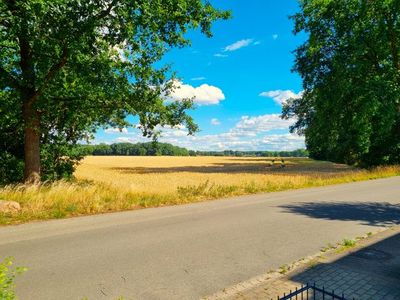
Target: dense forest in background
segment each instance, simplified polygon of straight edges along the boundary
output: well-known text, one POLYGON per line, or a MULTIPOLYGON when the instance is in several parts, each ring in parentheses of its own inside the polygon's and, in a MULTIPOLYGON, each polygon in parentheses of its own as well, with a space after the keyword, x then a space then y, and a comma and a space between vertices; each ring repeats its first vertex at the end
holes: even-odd
POLYGON ((306 150, 302 149, 291 151, 235 151, 231 150, 219 151, 198 151, 190 150, 167 143, 149 142, 147 143, 135 143, 137 144, 127 143, 101 144, 95 145, 80 145, 80 151, 82 155, 115 156, 248 156, 271 157, 307 157, 308 153, 306 150))

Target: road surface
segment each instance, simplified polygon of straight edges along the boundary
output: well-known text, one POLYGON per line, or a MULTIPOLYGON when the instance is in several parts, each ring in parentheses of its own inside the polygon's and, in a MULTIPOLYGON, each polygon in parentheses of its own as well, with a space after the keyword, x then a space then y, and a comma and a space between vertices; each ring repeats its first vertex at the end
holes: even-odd
POLYGON ((120 296, 130 299, 198 299, 245 280, 317 252, 329 243, 340 241, 344 238, 352 238, 400 221, 400 177, 324 187, 239 197, 223 200, 171 207, 167 207, 35 223, 0 228, 0 259, 13 255, 16 264, 28 267, 29 271, 18 280, 17 293, 22 300, 31 299, 115 299, 120 296))

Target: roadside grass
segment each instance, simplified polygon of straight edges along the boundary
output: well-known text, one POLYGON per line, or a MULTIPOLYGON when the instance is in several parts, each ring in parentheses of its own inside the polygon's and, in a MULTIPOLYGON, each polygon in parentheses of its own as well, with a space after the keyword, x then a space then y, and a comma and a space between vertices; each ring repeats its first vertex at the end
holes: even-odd
POLYGON ((15 281, 16 277, 22 274, 28 270, 24 267, 13 267, 13 257, 8 257, 2 262, 0 262, 0 299, 5 300, 16 300, 17 298, 15 291, 16 286, 15 281))
POLYGON ((356 241, 349 239, 344 239, 342 245, 343 246, 349 248, 354 247, 356 245, 356 241))
POLYGON ((339 253, 340 253, 347 250, 348 249, 353 248, 357 245, 357 241, 363 240, 366 237, 359 237, 355 239, 357 240, 347 239, 343 239, 342 243, 339 243, 337 249, 336 247, 336 252, 339 253))
POLYGON ((320 251, 321 253, 325 253, 330 251, 335 250, 336 253, 340 253, 352 248, 356 247, 358 242, 370 237, 374 234, 372 232, 368 232, 365 236, 359 236, 354 239, 344 239, 340 242, 334 245, 335 244, 330 243, 325 247, 323 247, 320 251))
MULTIPOLYGON (((146 179, 148 188, 143 187, 139 188, 132 183, 116 180, 109 174, 112 181, 88 179, 78 176, 78 180, 69 182, 63 181, 51 183, 45 183, 39 186, 27 186, 21 185, 7 186, 0 189, 0 200, 15 201, 21 204, 21 211, 17 213, 0 213, 0 225, 18 224, 35 220, 57 219, 69 217, 162 206, 183 204, 233 196, 266 192, 271 192, 344 183, 396 176, 400 176, 400 166, 382 167, 371 170, 357 170, 351 169, 343 172, 335 173, 313 171, 302 175, 290 173, 291 160, 285 160, 286 167, 284 171, 265 173, 246 174, 246 169, 243 169, 243 173, 218 173, 218 180, 214 180, 214 173, 200 175, 195 172, 183 172, 185 177, 193 177, 197 180, 204 179, 196 184, 190 184, 182 185, 185 181, 172 184, 173 180, 179 180, 181 175, 173 172, 161 173, 149 173, 146 179), (165 184, 170 180, 172 188, 163 189, 159 186, 161 174, 165 184)), ((303 162, 294 162, 308 167, 314 162, 303 158, 303 162)), ((102 175, 102 168, 98 167, 93 176, 102 175)))
POLYGON ((289 265, 285 264, 285 265, 280 266, 278 270, 279 273, 283 275, 287 273, 287 272, 291 270, 291 267, 289 265))
POLYGON ((316 267, 322 263, 326 263, 327 260, 337 259, 338 255, 343 255, 343 252, 349 251, 354 248, 362 246, 362 241, 369 239, 374 235, 385 230, 380 230, 373 233, 369 232, 362 236, 359 236, 354 239, 349 239, 345 238, 340 242, 333 244, 328 242, 327 246, 321 248, 319 253, 306 257, 300 259, 296 261, 287 264, 281 265, 278 269, 270 270, 266 273, 271 275, 278 274, 284 276, 293 271, 297 272, 298 268, 303 268, 310 269, 316 267))

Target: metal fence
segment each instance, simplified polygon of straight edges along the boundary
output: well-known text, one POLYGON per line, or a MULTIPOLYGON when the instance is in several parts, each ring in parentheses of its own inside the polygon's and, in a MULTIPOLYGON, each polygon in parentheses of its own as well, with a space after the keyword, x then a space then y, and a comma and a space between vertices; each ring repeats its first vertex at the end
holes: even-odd
MULTIPOLYGON (((337 294, 336 295, 334 290, 330 291, 325 289, 324 287, 320 288, 315 285, 315 283, 311 285, 307 283, 304 287, 303 285, 298 290, 297 287, 294 291, 290 291, 288 295, 284 294, 282 297, 277 296, 277 300, 351 300, 349 298, 345 298, 345 295, 342 293, 341 295, 337 294)), ((353 300, 355 300, 354 298, 350 298, 353 300)))

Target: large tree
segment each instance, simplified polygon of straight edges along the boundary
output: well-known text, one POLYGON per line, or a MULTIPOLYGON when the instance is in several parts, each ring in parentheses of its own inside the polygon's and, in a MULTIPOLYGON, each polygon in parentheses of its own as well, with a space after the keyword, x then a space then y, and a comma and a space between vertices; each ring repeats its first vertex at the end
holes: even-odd
POLYGON ((400 0, 304 0, 299 2, 301 11, 293 17, 295 24, 295 33, 306 32, 307 40, 295 51, 296 61, 294 70, 300 74, 303 80, 304 94, 300 99, 291 99, 284 108, 283 116, 287 118, 296 116, 297 121, 291 130, 305 134, 307 147, 312 157, 316 158, 367 166, 400 162, 400 0))
POLYGON ((164 100, 172 88, 172 74, 168 67, 156 67, 156 62, 160 60, 165 52, 172 47, 181 47, 190 43, 185 37, 186 30, 200 27, 204 34, 211 36, 210 27, 214 20, 227 18, 229 13, 217 10, 204 0, 42 0, 0 0, 0 132, 2 157, 22 157, 24 161, 24 177, 26 182, 40 182, 41 162, 50 156, 57 160, 65 160, 63 149, 84 138, 98 127, 106 125, 124 126, 127 115, 137 115, 145 135, 151 135, 156 126, 185 124, 191 133, 197 128, 186 111, 193 106, 190 100, 174 102, 164 100))

